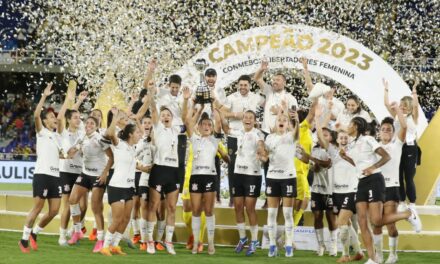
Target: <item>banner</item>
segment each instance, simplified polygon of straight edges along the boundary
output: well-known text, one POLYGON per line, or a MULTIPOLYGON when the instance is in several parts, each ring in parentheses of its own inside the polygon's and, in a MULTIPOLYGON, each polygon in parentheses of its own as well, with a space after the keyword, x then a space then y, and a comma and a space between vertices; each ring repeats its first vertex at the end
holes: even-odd
MULTIPOLYGON (((302 69, 302 65, 299 61, 300 56, 309 59, 309 70, 333 79, 348 88, 366 104, 379 121, 389 115, 383 103, 384 88, 382 82, 382 78, 386 79, 389 84, 391 101, 397 101, 404 96, 411 96, 411 91, 408 86, 399 75, 387 62, 363 45, 349 38, 327 30, 303 25, 272 25, 242 31, 220 40, 201 51, 184 65, 177 73, 183 77, 187 85, 194 87, 199 83, 199 75, 193 64, 196 59, 203 58, 209 63, 209 67, 216 69, 218 76, 216 86, 225 87, 238 79, 240 75, 254 73, 259 68, 263 57, 268 60, 270 69, 280 69, 285 68, 294 69, 302 69)), ((418 137, 422 134, 427 125, 427 121, 424 115, 419 115, 418 126, 418 137)), ((420 113, 424 112, 420 108, 420 113)))
POLYGON ((0 161, 0 183, 32 183, 33 175, 34 174, 35 162, 19 161, 0 161))

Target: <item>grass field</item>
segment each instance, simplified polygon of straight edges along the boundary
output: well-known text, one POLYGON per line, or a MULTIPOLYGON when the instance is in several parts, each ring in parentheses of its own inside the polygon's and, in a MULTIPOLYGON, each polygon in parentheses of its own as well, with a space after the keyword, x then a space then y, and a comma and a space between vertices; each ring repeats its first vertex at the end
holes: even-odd
POLYGON ((32 191, 32 184, 28 184, 12 183, 0 183, 0 191, 32 191))
MULTIPOLYGON (((255 264, 275 261, 278 263, 335 263, 337 258, 327 257, 317 257, 312 251, 297 251, 292 259, 285 258, 284 255, 271 260, 267 256, 267 250, 258 250, 255 256, 247 257, 243 254, 235 254, 232 247, 217 247, 215 256, 210 256, 205 253, 198 255, 193 255, 181 245, 176 245, 177 256, 172 256, 160 251, 155 255, 147 255, 147 253, 125 247, 122 241, 123 250, 129 255, 125 256, 116 256, 108 257, 91 253, 93 243, 87 240, 82 240, 80 245, 68 247, 60 247, 57 242, 58 236, 39 235, 38 239, 39 245, 39 250, 28 254, 21 253, 17 244, 21 234, 17 232, 6 232, 2 231, 0 234, 0 263, 27 263, 31 264, 38 263, 50 264, 51 263, 64 264, 73 263, 77 264, 96 263, 139 263, 143 262, 154 263, 165 263, 169 264, 178 263, 189 263, 193 264, 212 263, 219 263, 223 264, 236 263, 250 263, 255 264)), ((440 254, 432 253, 399 253, 399 263, 437 263, 440 258, 440 254)))

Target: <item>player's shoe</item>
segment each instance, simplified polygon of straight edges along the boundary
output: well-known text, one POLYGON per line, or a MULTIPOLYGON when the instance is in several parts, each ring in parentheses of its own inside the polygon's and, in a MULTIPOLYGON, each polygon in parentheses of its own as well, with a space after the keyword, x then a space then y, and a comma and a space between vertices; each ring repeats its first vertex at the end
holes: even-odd
POLYGON ((30 247, 31 245, 32 250, 36 251, 38 250, 37 239, 37 235, 32 232, 31 233, 29 237, 30 247))
POLYGON ((174 249, 174 246, 172 242, 169 242, 165 241, 165 244, 164 242, 167 252, 172 255, 176 255, 176 253, 174 249))
POLYGON ((120 255, 124 255, 122 256, 126 255, 126 253, 122 251, 121 247, 119 246, 115 246, 111 247, 111 253, 113 254, 120 255))
POLYGON ((101 254, 107 256, 112 256, 110 248, 106 247, 107 248, 102 248, 100 251, 101 254))
POLYGON ((241 238, 238 243, 235 249, 235 252, 238 253, 242 252, 242 251, 244 248, 248 240, 247 238, 241 238))
POLYGON ((248 248, 246 252, 246 256, 250 256, 255 253, 258 245, 259 245, 259 241, 257 240, 255 241, 251 241, 249 244, 248 248))
POLYGON ((147 250, 146 250, 148 254, 155 254, 156 252, 155 248, 155 244, 154 241, 148 241, 147 244, 147 250))
POLYGON ((195 237, 191 234, 188 238, 186 245, 186 249, 191 250, 193 249, 194 238, 195 237))
POLYGON ((93 253, 97 253, 100 252, 103 247, 104 243, 104 241, 102 240, 98 240, 95 244, 93 251, 93 253))
POLYGON ((141 238, 140 234, 135 234, 132 239, 132 243, 134 244, 138 244, 141 238))
POLYGON ((95 241, 97 238, 97 229, 95 228, 93 228, 91 233, 89 235, 88 239, 91 241, 95 241))
POLYGON ((291 246, 286 246, 285 249, 285 257, 293 257, 294 253, 293 255, 293 247, 291 246))
POLYGON ((277 255, 277 246, 275 245, 271 245, 269 248, 268 257, 276 257, 277 255))
POLYGON ((78 244, 80 239, 81 239, 81 236, 82 232, 74 232, 72 235, 72 236, 68 242, 69 245, 78 244))
POLYGON ((30 249, 28 241, 21 239, 18 243, 19 246, 22 253, 30 253, 30 249))

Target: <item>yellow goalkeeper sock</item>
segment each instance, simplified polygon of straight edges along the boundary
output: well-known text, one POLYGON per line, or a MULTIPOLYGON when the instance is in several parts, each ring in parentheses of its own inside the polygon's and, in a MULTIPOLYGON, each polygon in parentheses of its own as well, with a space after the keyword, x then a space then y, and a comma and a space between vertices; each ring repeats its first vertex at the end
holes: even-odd
POLYGON ((206 217, 204 212, 202 212, 201 215, 201 222, 200 231, 199 242, 202 243, 203 243, 204 239, 204 236, 206 228, 206 217))
POLYGON ((303 217, 304 211, 303 209, 299 209, 298 211, 295 211, 294 216, 294 226, 298 226, 299 221, 300 222, 302 215, 303 217))
POLYGON ((192 234, 192 226, 191 228, 192 213, 191 211, 187 212, 183 211, 182 216, 183 220, 185 224, 189 234, 192 234))

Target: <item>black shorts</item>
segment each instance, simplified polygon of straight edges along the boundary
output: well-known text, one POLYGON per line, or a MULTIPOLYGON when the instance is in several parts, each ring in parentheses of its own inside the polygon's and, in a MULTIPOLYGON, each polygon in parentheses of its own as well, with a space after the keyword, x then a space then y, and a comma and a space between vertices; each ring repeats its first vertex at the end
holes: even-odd
POLYGON ((380 173, 375 173, 359 180, 357 193, 355 198, 356 202, 384 202, 385 200, 385 183, 383 175, 380 173))
MULTIPOLYGON (((147 202, 149 201, 149 187, 147 186, 139 186, 139 194, 137 194, 141 197, 140 198, 147 202)), ((162 192, 161 197, 161 201, 165 199, 165 196, 162 192)))
POLYGON ((215 186, 216 188, 217 175, 191 175, 189 185, 189 189, 190 193, 198 193, 215 192, 216 190, 215 186))
POLYGON ((333 211, 335 214, 339 214, 340 210, 345 209, 343 210, 348 210, 353 212, 353 214, 356 214, 356 212, 355 197, 356 193, 352 192, 354 193, 334 193, 332 194, 333 202, 333 211))
POLYGON ((110 169, 108 175, 107 179, 106 180, 106 185, 108 185, 114 173, 114 169, 110 169))
POLYGON ((104 188, 105 190, 106 185, 104 184, 100 184, 98 180, 99 178, 99 176, 92 176, 81 173, 82 174, 78 176, 76 181, 75 184, 83 187, 89 190, 90 190, 93 188, 104 188))
POLYGON ((333 200, 332 195, 328 194, 323 194, 312 192, 311 195, 311 210, 314 211, 318 211, 333 210, 333 200))
POLYGON ((39 197, 43 199, 61 198, 62 191, 61 182, 60 178, 44 174, 34 174, 32 183, 33 191, 33 197, 39 197))
POLYGON ((60 172, 60 177, 62 189, 62 194, 70 194, 72 190, 74 184, 79 174, 66 172, 60 172))
POLYGON ((296 178, 286 179, 275 179, 267 178, 266 181, 266 196, 271 197, 278 197, 295 198, 297 195, 297 193, 296 178))
POLYGON ((158 192, 161 193, 167 194, 176 190, 179 190, 181 185, 179 180, 178 169, 177 167, 173 167, 157 165, 153 165, 150 175, 148 184, 150 188, 152 188, 158 192))
POLYGON ((385 192, 385 202, 392 201, 394 201, 398 203, 400 200, 400 191, 399 193, 400 187, 386 187, 385 192))
POLYGON ((179 160, 178 164, 179 193, 183 193, 183 188, 185 177, 186 166, 185 165, 185 160, 187 145, 187 138, 186 134, 179 134, 178 137, 178 160, 179 160))
POLYGON ((139 196, 140 196, 139 187, 140 178, 142 173, 143 172, 135 172, 135 182, 134 195, 139 196))
POLYGON ((134 188, 122 188, 110 186, 107 186, 108 198, 108 202, 110 205, 115 202, 125 202, 133 199, 134 192, 134 188))
POLYGON ((258 198, 260 195, 261 186, 262 182, 262 179, 260 175, 256 176, 241 174, 234 174, 232 184, 232 196, 235 197, 253 197, 258 198))

